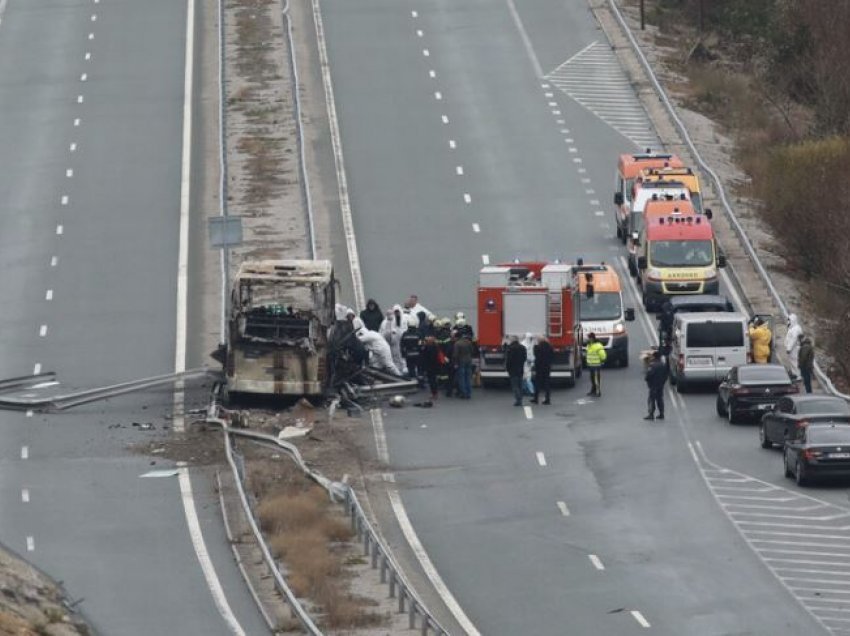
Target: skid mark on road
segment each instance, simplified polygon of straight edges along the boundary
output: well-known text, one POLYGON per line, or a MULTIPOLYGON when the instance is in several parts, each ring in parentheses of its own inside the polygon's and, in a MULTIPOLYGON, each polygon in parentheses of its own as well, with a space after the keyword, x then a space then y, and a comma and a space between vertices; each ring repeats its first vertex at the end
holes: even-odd
POLYGON ((751 548, 781 583, 812 616, 831 633, 840 636, 850 635, 850 510, 715 464, 708 459, 698 441, 691 447, 697 464, 710 491, 719 505, 751 548))
POLYGON ((652 124, 608 43, 594 42, 567 60, 546 76, 546 80, 603 121, 642 148, 659 148, 661 144, 652 124))

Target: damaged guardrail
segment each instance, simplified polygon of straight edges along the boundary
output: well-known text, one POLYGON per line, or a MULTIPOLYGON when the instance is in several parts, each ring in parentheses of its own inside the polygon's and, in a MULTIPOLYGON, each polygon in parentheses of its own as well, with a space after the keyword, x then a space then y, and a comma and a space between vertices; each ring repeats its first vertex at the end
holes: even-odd
MULTIPOLYGON (((615 0, 608 0, 611 10, 627 37, 657 94, 671 118, 683 140, 701 169, 710 176, 733 228, 755 268, 786 321, 789 315, 788 309, 766 269, 760 260, 753 245, 736 215, 729 201, 722 182, 714 170, 704 161, 691 137, 687 128, 679 116, 673 104, 667 95, 635 37, 625 20, 615 0)), ((850 400, 850 396, 839 391, 817 362, 815 360, 815 374, 818 380, 829 392, 846 400, 850 400)))
MULTIPOLYGON (((41 396, 29 393, 18 396, 0 395, 0 409, 15 410, 31 410, 41 412, 53 412, 153 387, 199 377, 219 375, 214 371, 204 367, 180 372, 148 377, 98 388, 82 390, 64 394, 41 396)), ((13 389, 36 390, 52 384, 59 384, 55 381, 55 373, 47 372, 30 376, 23 376, 0 381, 0 391, 8 391, 13 389)))
POLYGON ((256 522, 242 483, 241 474, 233 458, 231 435, 279 448, 288 453, 305 474, 326 490, 333 499, 344 504, 347 513, 351 519, 352 528, 363 545, 364 555, 369 557, 373 569, 380 569, 380 581, 388 585, 390 598, 398 598, 398 612, 408 614, 409 629, 419 629, 423 636, 432 633, 438 636, 449 636, 449 632, 432 616, 404 576, 400 567, 393 558, 390 551, 369 521, 353 489, 346 484, 333 481, 313 470, 306 463, 297 446, 271 435, 246 429, 234 429, 220 416, 218 405, 213 401, 205 422, 220 427, 224 433, 227 457, 236 480, 237 489, 250 525, 266 561, 274 576, 276 584, 305 628, 312 634, 321 634, 291 590, 280 572, 256 522))

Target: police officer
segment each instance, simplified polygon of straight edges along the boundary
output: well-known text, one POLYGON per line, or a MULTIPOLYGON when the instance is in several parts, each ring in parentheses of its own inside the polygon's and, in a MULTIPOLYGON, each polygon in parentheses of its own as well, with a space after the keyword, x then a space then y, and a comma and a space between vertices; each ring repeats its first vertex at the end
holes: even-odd
POLYGON ((591 390, 587 395, 592 396, 601 397, 601 367, 605 363, 607 356, 604 346, 596 338, 595 333, 591 332, 588 336, 588 342, 585 355, 587 366, 590 374, 591 384, 591 390))

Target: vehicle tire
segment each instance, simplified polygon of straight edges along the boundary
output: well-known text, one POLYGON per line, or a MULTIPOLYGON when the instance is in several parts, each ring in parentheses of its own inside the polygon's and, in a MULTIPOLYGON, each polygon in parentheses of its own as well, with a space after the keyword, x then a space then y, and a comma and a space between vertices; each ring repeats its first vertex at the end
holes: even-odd
POLYGON ((794 474, 797 485, 802 487, 808 485, 809 480, 804 474, 803 468, 801 463, 798 458, 795 465, 795 474, 794 474))
POLYGON ((739 419, 738 415, 734 410, 733 404, 731 401, 727 403, 725 408, 727 416, 728 422, 733 425, 738 423, 739 419))
POLYGON ((722 400, 718 394, 716 401, 716 411, 718 416, 722 417, 726 417, 727 413, 726 414, 725 406, 722 400))
POLYGON ((773 444, 767 436, 765 427, 762 423, 759 427, 759 438, 762 449, 769 449, 773 447, 773 444))
POLYGON ((793 477, 793 472, 789 469, 787 459, 787 455, 783 449, 783 457, 784 475, 787 479, 793 477))

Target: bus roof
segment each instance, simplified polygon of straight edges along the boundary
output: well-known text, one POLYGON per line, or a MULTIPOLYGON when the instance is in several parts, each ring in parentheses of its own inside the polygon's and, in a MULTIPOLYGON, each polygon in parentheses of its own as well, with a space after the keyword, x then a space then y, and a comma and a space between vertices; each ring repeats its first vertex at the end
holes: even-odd
POLYGON ((686 215, 681 217, 663 216, 655 216, 647 219, 646 234, 647 240, 711 240, 713 236, 713 231, 706 217, 699 215, 686 215))

